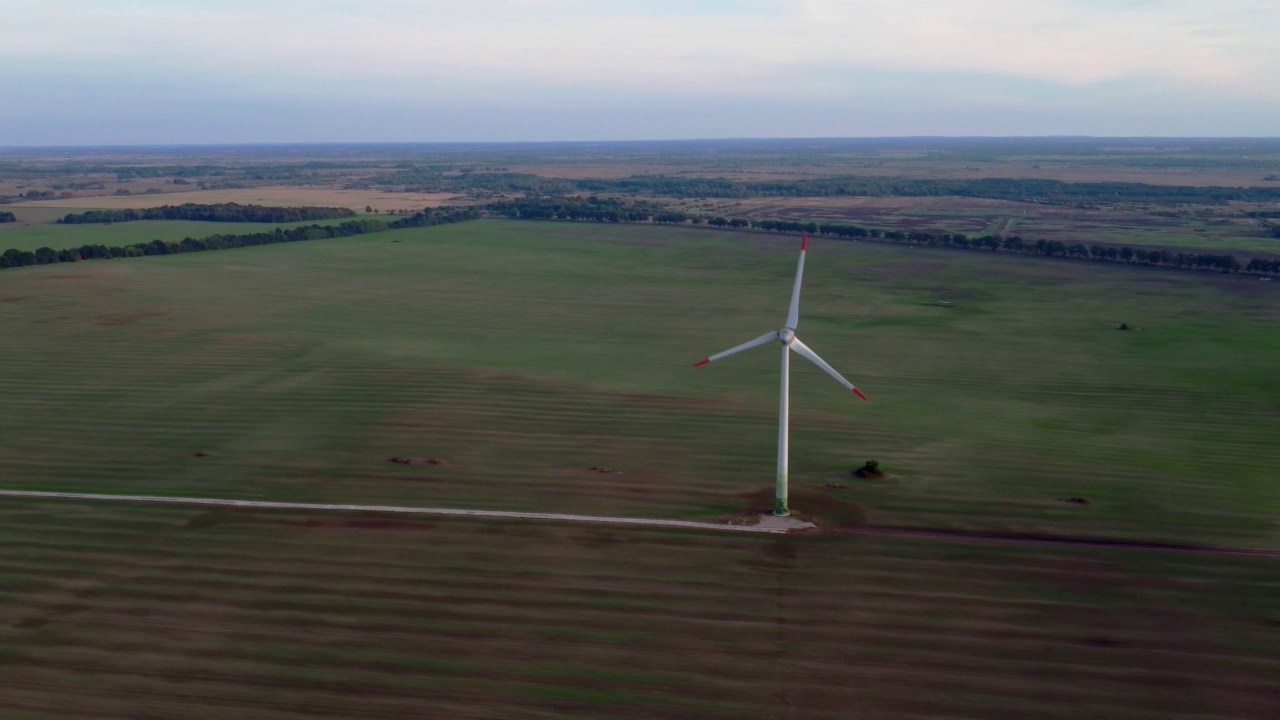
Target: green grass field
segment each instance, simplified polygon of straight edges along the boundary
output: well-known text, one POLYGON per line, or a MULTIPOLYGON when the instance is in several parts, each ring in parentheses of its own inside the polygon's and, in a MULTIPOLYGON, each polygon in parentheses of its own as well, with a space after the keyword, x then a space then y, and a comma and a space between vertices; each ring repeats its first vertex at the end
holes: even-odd
MULTIPOLYGON (((735 496, 772 483, 778 351, 767 348, 695 371, 691 362, 782 324, 796 254, 794 238, 657 228, 488 221, 300 245, 10 270, 0 276, 0 329, 16 342, 6 349, 0 424, 0 472, 9 487, 333 501, 361 501, 688 517, 714 516, 734 507, 735 496), (400 466, 385 462, 390 455, 442 458, 444 467, 400 466), (594 465, 620 470, 615 476, 587 472, 594 465)), ((877 523, 1277 544, 1280 390, 1273 373, 1280 346, 1277 288, 1249 279, 823 241, 811 250, 799 335, 871 395, 861 403, 808 364, 793 365, 793 479, 802 488, 847 480, 848 469, 878 458, 894 478, 855 484, 846 494, 868 505, 877 523), (1092 506, 1064 505, 1063 496, 1086 496, 1092 506)))
MULTIPOLYGON (((837 534, 782 538, 555 525, 0 499, 0 718, 744 718, 1262 718, 1280 713, 1276 558, 837 534)), ((714 519, 773 482, 778 355, 771 347, 695 370, 692 362, 782 324, 799 239, 663 227, 484 221, 326 241, 0 271, 0 475, 6 488, 404 504, 714 519), (440 458, 445 465, 394 465, 389 456, 440 458)), ((799 335, 872 397, 862 403, 798 357, 792 363, 793 486, 862 503, 874 524, 1280 547, 1278 465, 1280 288, 1245 278, 819 240, 810 245, 799 335), (853 480, 847 471, 874 457, 893 475, 885 480, 853 480)))
MULTIPOLYGON (((101 224, 60 225, 55 221, 69 213, 82 212, 86 209, 17 207, 12 210, 18 216, 18 222, 0 224, 0 252, 10 249, 33 251, 41 247, 49 247, 55 250, 78 248, 87 244, 100 244, 110 246, 121 246, 159 239, 167 241, 183 239, 187 237, 202 238, 217 234, 244 234, 311 225, 327 225, 347 221, 351 218, 285 223, 244 223, 168 220, 156 220, 101 224)), ((361 216, 392 220, 390 216, 361 216)))

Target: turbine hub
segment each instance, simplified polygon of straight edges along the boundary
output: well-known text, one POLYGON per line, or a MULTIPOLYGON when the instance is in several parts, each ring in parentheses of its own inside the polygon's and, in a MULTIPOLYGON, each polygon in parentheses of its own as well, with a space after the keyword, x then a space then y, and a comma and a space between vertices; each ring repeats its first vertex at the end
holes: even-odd
POLYGON ((779 341, 784 345, 790 345, 795 337, 795 332, 793 329, 785 327, 779 331, 779 341))

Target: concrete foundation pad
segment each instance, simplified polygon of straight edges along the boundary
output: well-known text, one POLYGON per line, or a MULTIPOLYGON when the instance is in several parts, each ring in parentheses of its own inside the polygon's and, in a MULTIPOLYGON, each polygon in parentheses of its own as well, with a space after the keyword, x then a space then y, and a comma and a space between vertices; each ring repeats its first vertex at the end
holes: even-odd
POLYGON ((805 530, 815 528, 815 524, 790 516, 781 517, 769 513, 759 515, 759 521, 755 527, 763 529, 788 531, 799 530, 805 530))

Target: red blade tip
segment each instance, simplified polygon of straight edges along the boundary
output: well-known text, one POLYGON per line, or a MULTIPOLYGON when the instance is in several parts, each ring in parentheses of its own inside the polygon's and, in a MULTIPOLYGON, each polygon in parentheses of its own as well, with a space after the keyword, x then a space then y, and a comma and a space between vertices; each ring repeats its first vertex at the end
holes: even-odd
POLYGON ((709 357, 708 359, 704 359, 699 361, 694 364, 694 367, 698 367, 709 363, 710 362, 709 357))
POLYGON ((808 233, 806 231, 803 235, 802 244, 802 251, 805 251, 807 248, 808 233))
POLYGON ((864 400, 868 400, 868 398, 859 390, 856 387, 851 390, 857 395, 864 400))

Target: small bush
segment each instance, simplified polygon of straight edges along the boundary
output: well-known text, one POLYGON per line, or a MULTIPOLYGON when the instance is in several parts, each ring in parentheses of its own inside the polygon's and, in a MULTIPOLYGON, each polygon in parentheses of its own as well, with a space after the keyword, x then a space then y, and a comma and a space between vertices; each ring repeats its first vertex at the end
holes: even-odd
POLYGON ((875 460, 867 460, 862 467, 854 471, 853 475, 860 478, 880 478, 886 475, 880 468, 880 463, 875 460))

